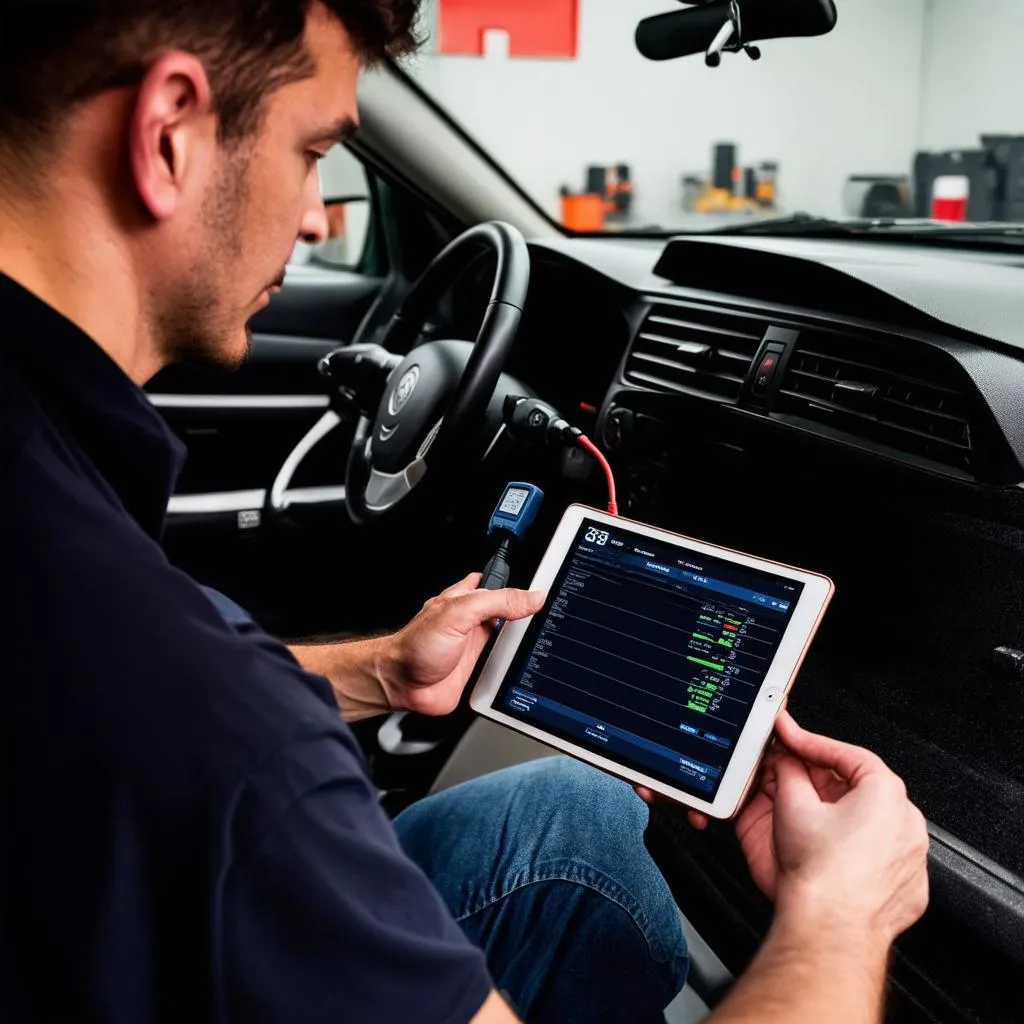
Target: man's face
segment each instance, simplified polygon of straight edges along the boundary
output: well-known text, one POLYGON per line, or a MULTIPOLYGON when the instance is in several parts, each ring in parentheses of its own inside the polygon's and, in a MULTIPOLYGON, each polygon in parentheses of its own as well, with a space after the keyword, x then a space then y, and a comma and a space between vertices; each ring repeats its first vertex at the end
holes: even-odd
POLYGON ((315 76, 278 88, 264 101, 264 116, 255 136, 218 146, 210 165, 206 193, 175 226, 176 251, 160 257, 165 281, 154 284, 154 331, 167 361, 231 370, 245 362, 252 341, 247 322, 268 303, 283 281, 286 264, 298 239, 315 244, 325 239, 329 227, 321 198, 318 159, 355 128, 359 65, 343 26, 318 4, 313 6, 307 19, 306 46, 317 67, 315 76))

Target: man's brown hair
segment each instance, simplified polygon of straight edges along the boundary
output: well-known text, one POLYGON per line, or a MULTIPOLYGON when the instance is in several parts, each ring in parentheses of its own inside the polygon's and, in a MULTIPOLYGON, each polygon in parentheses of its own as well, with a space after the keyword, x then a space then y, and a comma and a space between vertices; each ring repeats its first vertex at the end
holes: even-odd
MULTIPOLYGON (((74 106, 106 90, 141 80, 148 60, 164 49, 182 49, 201 59, 209 77, 222 141, 241 139, 258 128, 264 98, 274 89, 315 72, 303 40, 307 12, 317 0, 0 0, 0 149, 21 156, 56 139, 62 119, 74 106)), ((416 45, 414 26, 420 0, 320 0, 344 25, 361 60, 367 65, 411 51, 416 45)))

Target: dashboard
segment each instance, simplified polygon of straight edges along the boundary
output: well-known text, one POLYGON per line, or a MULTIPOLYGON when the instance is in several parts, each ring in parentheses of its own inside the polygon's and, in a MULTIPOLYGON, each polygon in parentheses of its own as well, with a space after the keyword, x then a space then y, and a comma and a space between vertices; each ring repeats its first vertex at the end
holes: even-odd
POLYGON ((635 513, 656 511, 659 488, 689 441, 714 446, 721 461, 741 452, 778 460, 781 452, 796 451, 809 472, 878 472, 903 487, 927 493, 931 487, 982 490, 1017 522, 1024 514, 1024 267, 1011 257, 917 249, 902 245, 694 235, 669 241, 621 238, 568 240, 533 245, 534 272, 529 305, 512 371, 573 418, 596 408, 596 433, 627 477, 627 506, 635 513))

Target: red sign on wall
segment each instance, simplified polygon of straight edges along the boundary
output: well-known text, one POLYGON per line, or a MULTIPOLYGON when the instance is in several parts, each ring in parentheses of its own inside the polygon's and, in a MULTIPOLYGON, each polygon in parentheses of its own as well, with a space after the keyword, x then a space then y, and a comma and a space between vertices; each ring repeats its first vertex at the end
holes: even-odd
POLYGON ((578 0, 439 0, 438 11, 439 53, 483 55, 484 35, 488 30, 503 30, 509 34, 509 56, 562 57, 575 57, 577 53, 578 21, 578 0))

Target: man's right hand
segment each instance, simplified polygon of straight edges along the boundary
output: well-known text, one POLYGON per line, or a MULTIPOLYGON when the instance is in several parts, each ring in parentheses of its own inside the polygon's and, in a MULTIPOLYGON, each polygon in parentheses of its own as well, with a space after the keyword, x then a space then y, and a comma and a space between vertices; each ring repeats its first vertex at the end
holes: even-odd
MULTIPOLYGON (((794 1024, 877 1024, 882 1020, 887 962, 892 941, 922 915, 928 902, 927 856, 928 838, 924 817, 908 799, 903 782, 872 752, 802 730, 784 710, 776 722, 777 741, 766 756, 758 788, 736 821, 737 833, 755 882, 777 905, 772 927, 752 965, 708 1020, 708 1024, 747 1024, 771 1018, 794 1024)), ((708 820, 690 811, 690 822, 702 828, 708 820)))
POLYGON ((924 816, 909 800, 903 782, 874 753, 806 731, 784 710, 775 724, 778 740, 766 756, 759 788, 736 821, 737 833, 755 882, 777 905, 777 916, 820 922, 821 927, 862 930, 887 944, 921 917, 928 903, 927 853, 928 838, 924 816))

